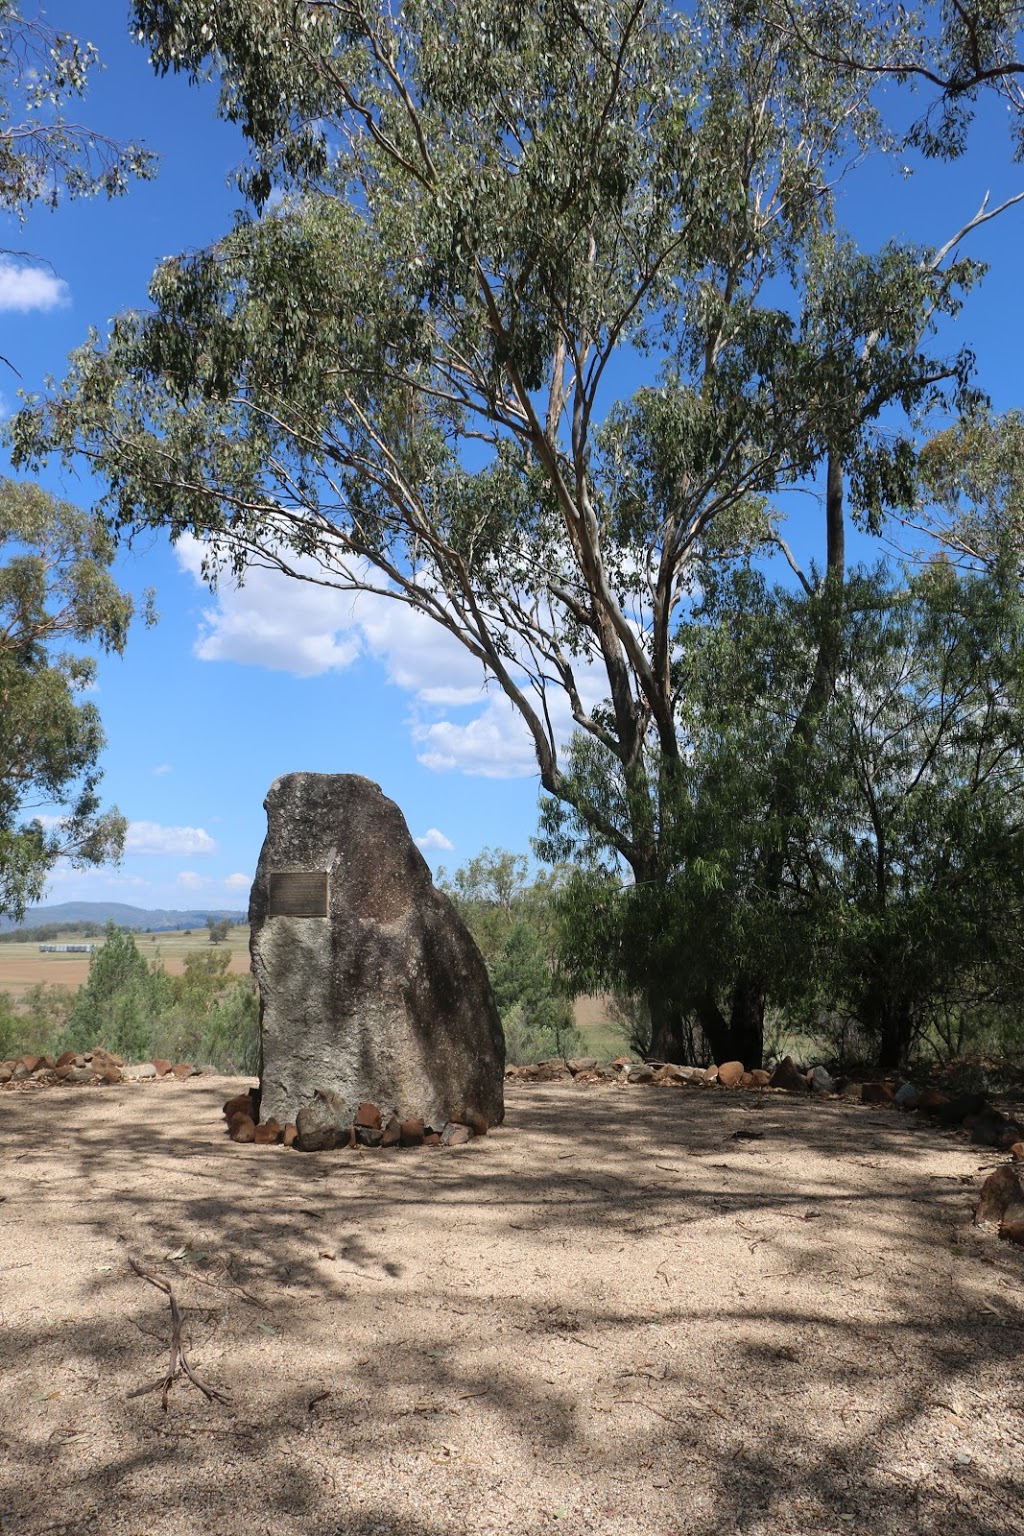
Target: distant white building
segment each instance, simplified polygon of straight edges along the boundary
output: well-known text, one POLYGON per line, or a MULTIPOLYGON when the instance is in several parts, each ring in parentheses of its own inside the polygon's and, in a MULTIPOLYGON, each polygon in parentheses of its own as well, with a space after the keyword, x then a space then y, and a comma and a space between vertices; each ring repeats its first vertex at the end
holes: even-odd
POLYGON ((95 946, 91 944, 41 944, 37 945, 40 953, 84 953, 89 954, 93 953, 95 946))

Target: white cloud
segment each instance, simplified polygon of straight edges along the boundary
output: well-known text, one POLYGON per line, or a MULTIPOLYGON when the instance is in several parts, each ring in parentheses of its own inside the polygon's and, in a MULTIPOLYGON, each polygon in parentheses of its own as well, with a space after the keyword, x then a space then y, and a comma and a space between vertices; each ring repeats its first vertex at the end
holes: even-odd
MULTIPOLYGON (((275 572, 254 568, 241 588, 225 579, 203 616, 203 628, 195 648, 199 658, 265 666, 307 677, 347 668, 362 654, 382 663, 389 681, 415 699, 410 723, 420 762, 430 770, 504 779, 533 776, 537 769, 532 740, 526 726, 494 683, 488 692, 482 667, 458 641, 438 624, 402 602, 380 594, 340 592, 275 572)), ((605 696, 608 684, 599 665, 580 659, 576 679, 586 709, 605 696)), ((565 743, 575 727, 566 695, 554 688, 546 704, 558 742, 565 743)), ((201 586, 202 544, 189 536, 175 546, 179 563, 201 586)), ((319 569, 313 561, 298 560, 295 567, 312 575, 319 569)))
POLYGON ((35 311, 47 312, 70 303, 70 294, 66 283, 46 268, 23 265, 8 256, 0 256, 0 311, 24 313, 35 311))
MULTIPOLYGON (((71 884, 78 890, 93 886, 102 886, 104 890, 116 888, 149 889, 152 883, 143 877, 112 869, 108 866, 77 869, 69 861, 59 860, 48 876, 49 886, 71 884)), ((84 899, 90 899, 94 893, 88 891, 84 899)))
POLYGON ((415 838, 416 845, 423 851, 453 851, 454 845, 439 829, 431 827, 420 837, 415 838))
MULTIPOLYGON (((226 660, 269 667, 307 677, 345 669, 365 653, 384 663, 389 680, 429 704, 447 706, 478 702, 484 685, 481 667, 451 635, 420 613, 391 598, 370 593, 341 592, 268 570, 253 568, 240 588, 224 578, 215 595, 215 606, 203 611, 203 629, 194 648, 201 660, 226 660)), ((193 537, 183 537, 175 547, 179 565, 200 584, 203 545, 193 537)), ((311 560, 295 560, 296 569, 314 576, 320 568, 311 560)))
POLYGON ((248 889, 252 883, 251 877, 242 873, 234 873, 225 878, 224 885, 233 890, 237 890, 248 889))
POLYGON ((156 766, 151 770, 153 776, 164 776, 173 772, 174 770, 172 765, 164 763, 156 766))
POLYGON ((179 872, 177 879, 180 885, 190 890, 199 890, 211 884, 209 879, 194 871, 186 870, 179 872))
POLYGON ((369 652, 384 663, 389 680, 424 703, 444 707, 479 703, 484 691, 484 678, 481 666, 457 640, 434 621, 404 604, 382 596, 360 596, 357 615, 369 652))
POLYGON ((503 698, 490 701, 483 712, 464 724, 446 719, 427 723, 420 721, 413 725, 414 739, 424 747, 417 755, 420 762, 431 771, 440 772, 458 770, 468 775, 499 779, 526 777, 536 773, 537 766, 530 737, 521 719, 503 698))
POLYGON ((165 827, 151 821, 134 821, 129 824, 125 847, 127 853, 185 856, 207 855, 217 852, 217 845, 204 829, 196 827, 165 827))
MULTIPOLYGON (((199 659, 259 665, 305 677, 346 669, 361 652, 360 636, 353 626, 352 597, 256 567, 247 574, 245 586, 237 587, 226 578, 216 593, 216 606, 203 611, 203 627, 194 650, 199 659)), ((180 566, 201 583, 202 544, 190 537, 181 539, 175 549, 180 566)))

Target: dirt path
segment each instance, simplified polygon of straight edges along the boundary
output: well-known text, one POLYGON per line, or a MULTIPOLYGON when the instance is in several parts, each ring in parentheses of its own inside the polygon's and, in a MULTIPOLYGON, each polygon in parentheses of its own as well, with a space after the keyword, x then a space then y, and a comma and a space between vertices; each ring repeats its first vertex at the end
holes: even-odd
POLYGON ((0 1532, 156 1536, 431 1536, 710 1533, 1008 1536, 1024 1528, 1024 1253, 973 1232, 969 1220, 986 1155, 890 1110, 716 1092, 554 1085, 510 1088, 506 1127, 462 1150, 309 1155, 229 1144, 218 1111, 237 1081, 204 1077, 187 1082, 0 1095, 0 1532), (199 1376, 230 1393, 230 1404, 210 1403, 181 1379, 161 1412, 159 1384, 170 1338, 167 1298, 132 1274, 129 1258, 175 1285, 199 1376))

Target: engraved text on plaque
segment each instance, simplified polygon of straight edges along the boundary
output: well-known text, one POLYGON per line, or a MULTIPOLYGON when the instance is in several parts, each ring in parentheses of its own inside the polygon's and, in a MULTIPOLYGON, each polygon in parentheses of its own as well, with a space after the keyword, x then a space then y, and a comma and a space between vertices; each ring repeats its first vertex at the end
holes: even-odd
POLYGON ((327 885, 328 877, 325 871, 271 873, 269 877, 269 895, 268 916, 328 917, 327 895, 327 885))

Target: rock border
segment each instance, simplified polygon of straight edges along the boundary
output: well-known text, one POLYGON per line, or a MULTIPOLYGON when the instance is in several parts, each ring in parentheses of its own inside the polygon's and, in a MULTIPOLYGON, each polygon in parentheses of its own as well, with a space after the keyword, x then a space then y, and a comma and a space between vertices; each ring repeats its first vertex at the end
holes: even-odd
POLYGON ((180 1080, 201 1074, 201 1069, 189 1063, 174 1063, 161 1059, 128 1064, 121 1057, 98 1046, 89 1051, 80 1053, 68 1050, 57 1057, 27 1053, 0 1063, 0 1088, 25 1090, 61 1086, 110 1086, 126 1081, 141 1081, 167 1078, 180 1080))
POLYGON ((436 1127, 420 1119, 399 1120, 395 1116, 385 1123, 379 1107, 368 1101, 359 1106, 350 1124, 339 1126, 333 1095, 318 1090, 313 1102, 299 1111, 298 1123, 281 1126, 275 1118, 260 1122, 261 1096, 259 1087, 255 1085, 245 1093, 228 1100, 222 1107, 229 1138, 238 1144, 279 1145, 305 1152, 426 1147, 459 1147, 488 1132, 487 1120, 481 1115, 465 1111, 465 1120, 449 1120, 436 1127), (321 1100, 323 1113, 319 1115, 316 1100, 321 1100))

